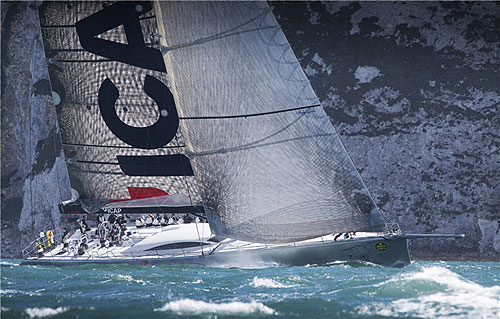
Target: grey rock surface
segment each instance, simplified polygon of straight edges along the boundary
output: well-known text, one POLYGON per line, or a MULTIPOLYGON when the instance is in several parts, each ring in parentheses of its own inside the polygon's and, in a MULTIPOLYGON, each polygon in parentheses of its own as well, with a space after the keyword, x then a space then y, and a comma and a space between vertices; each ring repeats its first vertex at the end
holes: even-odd
POLYGON ((1 117, 1 225, 2 234, 1 253, 2 258, 20 257, 22 249, 42 231, 58 228, 59 221, 58 203, 71 197, 68 175, 60 138, 56 115, 42 41, 37 6, 34 2, 1 2, 2 18, 1 117))
POLYGON ((406 232, 466 233, 464 240, 415 240, 410 243, 413 257, 431 259, 473 259, 500 260, 500 86, 500 3, 496 2, 405 2, 401 3, 377 2, 277 2, 272 4, 274 12, 311 83, 381 209, 406 232))

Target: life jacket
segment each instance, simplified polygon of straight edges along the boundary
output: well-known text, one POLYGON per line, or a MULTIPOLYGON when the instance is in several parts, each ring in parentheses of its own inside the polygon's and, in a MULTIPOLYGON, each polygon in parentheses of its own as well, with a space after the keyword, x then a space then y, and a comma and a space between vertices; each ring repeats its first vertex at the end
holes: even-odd
POLYGON ((47 240, 48 246, 49 247, 51 247, 55 242, 54 238, 54 234, 52 230, 48 230, 46 233, 47 240))

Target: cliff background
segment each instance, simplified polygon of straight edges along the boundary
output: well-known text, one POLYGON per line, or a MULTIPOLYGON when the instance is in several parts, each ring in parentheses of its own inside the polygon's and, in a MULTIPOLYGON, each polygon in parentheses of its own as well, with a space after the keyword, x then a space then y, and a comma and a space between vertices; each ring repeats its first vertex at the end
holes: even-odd
POLYGON ((410 246, 413 258, 436 259, 481 259, 500 260, 500 2, 400 2, 273 2, 274 12, 311 83, 381 209, 404 230, 410 232, 466 233, 465 240, 412 240, 410 246))
MULTIPOLYGON (((413 258, 500 260, 500 123, 499 119, 500 103, 500 2, 452 3, 422 2, 411 3, 365 2, 272 2, 273 10, 302 66, 381 209, 404 230, 414 232, 466 233, 467 238, 460 240, 415 240, 410 243, 413 258)), ((36 3, 20 2, 2 2, 2 82, 1 86, 2 180, 1 207, 2 257, 18 257, 22 248, 41 230, 57 226, 59 221, 58 203, 70 197, 68 176, 61 145, 40 32, 36 3)))
POLYGON ((2 15, 1 36, 1 190, 1 258, 20 257, 23 249, 43 231, 59 228, 60 216, 58 205, 61 201, 71 198, 69 180, 60 137, 42 40, 37 5, 32 2, 1 2, 2 15))

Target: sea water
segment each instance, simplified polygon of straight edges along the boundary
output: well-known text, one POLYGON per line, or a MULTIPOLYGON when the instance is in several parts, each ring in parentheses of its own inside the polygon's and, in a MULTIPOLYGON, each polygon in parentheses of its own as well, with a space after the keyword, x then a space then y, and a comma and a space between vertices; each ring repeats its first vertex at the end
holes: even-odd
POLYGON ((84 265, 59 267, 47 266, 21 266, 19 260, 2 260, 1 265, 1 318, 239 318, 438 318, 491 319, 500 318, 500 262, 414 262, 409 266, 402 269, 387 268, 365 263, 335 263, 326 266, 280 267, 273 265, 245 268, 212 268, 197 266, 84 265))

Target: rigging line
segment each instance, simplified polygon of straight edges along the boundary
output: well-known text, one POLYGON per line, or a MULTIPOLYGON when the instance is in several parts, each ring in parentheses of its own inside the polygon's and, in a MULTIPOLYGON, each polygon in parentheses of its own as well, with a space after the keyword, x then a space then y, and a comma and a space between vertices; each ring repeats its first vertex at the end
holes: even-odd
MULTIPOLYGON (((135 149, 135 147, 129 146, 121 146, 101 145, 88 144, 70 143, 63 143, 64 146, 76 146, 89 147, 104 148, 108 148, 127 149, 135 149)), ((176 148, 180 148, 187 147, 184 145, 176 145, 172 146, 164 146, 156 149, 165 149, 176 148)))
POLYGON ((356 173, 360 180, 363 186, 367 191, 369 197, 376 209, 377 209, 384 219, 384 221, 388 221, 393 224, 393 221, 389 218, 384 215, 382 211, 378 206, 371 193, 360 174, 358 169, 355 163, 347 149, 343 141, 334 126, 332 124, 332 126, 334 130, 337 135, 337 137, 341 144, 344 151, 347 153, 349 160, 353 166, 356 172, 356 173))
POLYGON ((278 28, 280 26, 266 26, 268 27, 257 28, 246 30, 231 33, 219 35, 216 35, 198 39, 187 43, 171 46, 168 47, 164 46, 160 46, 160 51, 162 51, 162 53, 166 53, 169 51, 188 47, 196 45, 200 45, 210 41, 212 41, 228 37, 235 35, 268 29, 278 28))
MULTIPOLYGON (((231 32, 236 30, 246 25, 247 25, 261 17, 265 16, 271 12, 270 8, 269 10, 264 11, 256 16, 241 24, 217 34, 195 40, 187 43, 176 45, 169 47, 161 47, 163 54, 171 50, 187 47, 204 43, 210 41, 222 38, 229 36, 238 34, 248 32, 258 31, 260 28, 253 29, 249 30, 245 30, 231 33, 231 32)), ((267 28, 274 28, 277 26, 264 27, 267 28)))
POLYGON ((250 117, 263 116, 273 114, 288 112, 304 109, 312 108, 321 106, 321 104, 316 104, 312 105, 306 106, 274 111, 273 111, 258 113, 246 114, 238 115, 216 116, 203 116, 195 117, 197 116, 191 117, 179 117, 180 120, 206 119, 219 119, 240 118, 246 118, 250 117))

